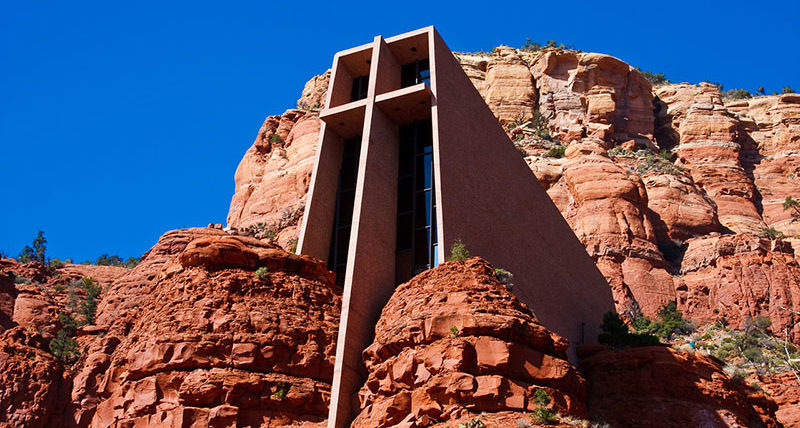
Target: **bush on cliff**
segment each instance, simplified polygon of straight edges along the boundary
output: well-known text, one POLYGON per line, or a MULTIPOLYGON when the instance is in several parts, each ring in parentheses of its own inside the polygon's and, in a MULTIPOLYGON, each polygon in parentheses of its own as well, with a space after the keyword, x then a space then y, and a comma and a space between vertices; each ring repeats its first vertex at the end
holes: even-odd
POLYGON ((752 94, 748 91, 744 89, 731 89, 723 92, 723 98, 733 100, 739 100, 743 99, 752 98, 752 94))
POLYGON ((452 245, 450 249, 450 255, 446 261, 453 261, 462 262, 469 258, 470 254, 466 246, 461 239, 456 239, 452 245))
POLYGON ((618 349, 630 346, 636 347, 641 346, 652 346, 660 344, 659 338, 647 333, 631 333, 628 327, 618 314, 612 311, 608 311, 604 316, 601 328, 603 332, 598 339, 600 343, 607 344, 609 347, 618 349))
POLYGON ((652 334, 666 340, 670 340, 674 334, 689 334, 694 331, 694 327, 690 321, 684 319, 681 312, 677 310, 677 303, 673 300, 663 305, 657 312, 658 321, 652 321, 646 317, 638 317, 633 323, 635 330, 640 333, 652 334))
POLYGON ((32 243, 32 247, 26 245, 18 255, 17 260, 21 263, 27 263, 33 261, 38 261, 43 264, 47 264, 46 255, 46 240, 43 235, 43 231, 40 230, 32 243))

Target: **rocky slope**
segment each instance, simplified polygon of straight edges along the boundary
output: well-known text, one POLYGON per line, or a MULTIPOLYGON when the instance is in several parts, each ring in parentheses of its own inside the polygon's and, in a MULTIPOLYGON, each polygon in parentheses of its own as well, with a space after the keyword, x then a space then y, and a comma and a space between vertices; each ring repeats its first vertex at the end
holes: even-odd
MULTIPOLYGON (((65 426, 88 427, 131 426, 250 426, 319 425, 327 416, 341 292, 334 284, 333 275, 318 261, 288 253, 258 239, 230 235, 219 230, 200 228, 167 232, 132 272, 125 269, 103 291, 95 323, 82 326, 76 335, 81 357, 72 365, 64 365, 47 350, 52 331, 60 327, 54 313, 66 310, 57 301, 66 291, 56 286, 53 272, 45 272, 35 284, 16 284, 17 295, 3 294, 3 300, 19 300, 28 285, 40 291, 40 319, 30 320, 17 311, 11 314, 12 326, 0 336, 0 371, 14 375, 2 377, 3 391, 0 400, 12 412, 4 417, 14 426, 65 426), (267 270, 259 276, 253 273, 259 266, 267 270)), ((3 259, 4 279, 29 268, 3 259)), ((75 274, 75 268, 65 268, 64 273, 75 274)))
POLYGON ((566 359, 567 341, 543 328, 533 314, 495 278, 493 268, 484 260, 473 258, 463 263, 450 262, 421 274, 398 288, 384 308, 375 329, 375 341, 363 353, 369 377, 359 394, 362 411, 353 423, 353 427, 385 427, 397 425, 422 426, 459 418, 471 413, 490 412, 506 410, 531 411, 538 406, 532 398, 538 389, 544 389, 553 399, 552 406, 565 414, 586 415, 585 400, 586 382, 575 368, 566 359))
MULTIPOLYGON (((797 297, 785 291, 755 295, 736 291, 754 281, 756 290, 782 287, 764 275, 730 277, 712 294, 690 278, 680 279, 695 269, 693 264, 683 267, 684 257, 704 242, 731 239, 754 240, 769 227, 788 236, 783 241, 796 244, 799 223, 781 205, 786 196, 800 197, 800 96, 792 94, 760 97, 726 103, 718 87, 710 84, 668 84, 654 88, 636 69, 608 55, 558 49, 527 51, 499 46, 493 53, 456 54, 464 70, 522 151, 531 168, 611 284, 619 311, 633 317, 643 314, 650 316, 666 301, 677 299, 681 310, 698 322, 708 322, 710 311, 735 321, 760 315, 770 315, 776 322, 773 330, 794 329, 794 316, 777 316, 777 306, 797 307, 797 297), (566 145, 566 157, 547 157, 550 148, 566 145), (716 297, 733 294, 743 298, 734 305, 716 297), (544 119, 544 129, 534 131, 538 111, 544 119), (697 301, 706 294, 700 311, 697 301)), ((278 231, 278 242, 284 245, 297 234, 296 222, 282 221, 304 204, 318 132, 318 109, 323 103, 329 73, 309 80, 296 109, 268 119, 237 170, 236 189, 228 220, 230 227, 243 228, 261 221, 278 231), (285 138, 275 147, 267 143, 275 133, 285 138)), ((770 244, 758 261, 766 272, 774 269, 768 260, 781 259, 776 275, 797 278, 800 273, 791 246, 770 244)), ((715 259, 707 261, 705 274, 717 278, 728 275, 715 259)))

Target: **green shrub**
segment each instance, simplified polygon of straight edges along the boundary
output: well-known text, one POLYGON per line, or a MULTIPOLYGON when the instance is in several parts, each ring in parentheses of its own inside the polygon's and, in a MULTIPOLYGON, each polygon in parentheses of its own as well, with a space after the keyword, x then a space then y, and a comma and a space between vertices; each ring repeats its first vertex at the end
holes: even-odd
POLYGON ((663 73, 653 73, 646 71, 641 70, 638 66, 634 68, 641 73, 652 85, 661 85, 670 83, 663 73))
POLYGON ((289 242, 289 246, 288 251, 292 253, 296 253, 298 244, 298 238, 292 238, 289 242))
POLYGON ((57 258, 51 258, 53 259, 49 260, 48 265, 51 269, 54 269, 59 268, 65 265, 66 263, 57 258))
POLYGON ((728 99, 737 100, 743 99, 752 98, 752 94, 748 91, 744 89, 731 89, 723 92, 723 97, 728 99))
POLYGON ((796 92, 790 87, 790 86, 786 86, 781 90, 781 94, 792 94, 796 92))
POLYGON ((259 267, 256 271, 255 274, 258 280, 265 281, 269 279, 269 270, 265 267, 261 266, 263 267, 259 267))
POLYGON ((50 341, 48 346, 51 353, 55 356, 62 362, 66 364, 71 364, 78 359, 80 352, 78 348, 78 342, 71 337, 63 329, 58 331, 56 337, 50 341))
POLYGON ((27 263, 33 261, 38 261, 43 264, 47 264, 46 255, 46 240, 43 235, 43 231, 40 230, 32 243, 32 247, 26 245, 22 250, 16 259, 21 263, 27 263))
POLYGON ((533 402, 538 405, 531 416, 533 419, 534 423, 542 425, 549 425, 558 422, 558 418, 553 410, 547 407, 551 403, 551 398, 544 389, 537 389, 534 395, 533 402))
POLYGON ((274 134, 272 134, 269 139, 269 142, 273 144, 283 144, 284 142, 283 138, 278 134, 276 133, 274 134))
POLYGON ((791 216, 794 218, 800 218, 800 200, 795 199, 790 196, 787 196, 783 203, 783 211, 791 210, 791 216))
POLYGON ((755 91, 760 95, 765 95, 765 88, 763 86, 759 86, 759 88, 755 91))
POLYGON ((548 152, 546 152, 544 156, 546 157, 555 158, 562 158, 565 156, 566 146, 560 145, 560 144, 554 146, 550 148, 548 152))
POLYGON ((262 222, 260 222, 253 225, 250 225, 247 229, 252 233, 254 237, 261 239, 266 239, 270 242, 274 242, 277 236, 277 231, 274 227, 262 222))
POLYGON ((460 335, 460 331, 459 330, 456 326, 452 326, 450 329, 450 337, 454 338, 459 336, 460 335))
POLYGON ((281 381, 277 381, 276 384, 276 391, 272 395, 273 398, 280 400, 284 399, 286 396, 290 387, 289 383, 281 381))
POLYGON ((692 333, 694 329, 693 325, 682 317, 682 313, 677 310, 677 303, 673 300, 663 305, 657 313, 659 320, 652 323, 648 331, 649 332, 667 340, 671 339, 672 335, 676 333, 687 334, 692 333))
POLYGON ((495 275, 496 279, 506 286, 508 291, 512 291, 514 286, 513 281, 512 283, 513 278, 513 274, 509 271, 501 268, 495 268, 495 275))
POLYGON ((86 277, 83 278, 81 286, 85 292, 84 300, 80 303, 80 312, 84 317, 84 323, 89 324, 94 324, 97 307, 97 300, 102 290, 100 286, 96 284, 92 278, 86 277))
POLYGON ((96 260, 95 264, 99 266, 118 266, 123 264, 122 259, 117 255, 110 255, 105 253, 100 256, 96 260))
POLYGON ((623 348, 629 346, 635 347, 642 346, 654 346, 660 343, 657 337, 651 335, 646 333, 630 333, 629 328, 619 316, 616 312, 610 311, 604 315, 601 327, 603 332, 598 339, 600 343, 606 344, 612 348, 623 348))
POLYGON ((470 257, 470 253, 461 239, 456 239, 452 245, 450 249, 450 255, 446 261, 452 261, 463 262, 470 257))
POLYGON ((785 234, 784 234, 773 227, 763 227, 759 236, 763 238, 767 238, 771 240, 780 240, 786 238, 785 234))

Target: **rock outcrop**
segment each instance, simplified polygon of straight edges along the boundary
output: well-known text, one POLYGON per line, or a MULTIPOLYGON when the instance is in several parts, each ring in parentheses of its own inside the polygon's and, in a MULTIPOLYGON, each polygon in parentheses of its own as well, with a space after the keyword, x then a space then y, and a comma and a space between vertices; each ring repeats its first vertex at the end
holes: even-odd
POLYGON ((775 412, 776 418, 783 426, 790 427, 800 426, 800 381, 794 373, 788 372, 786 373, 758 376, 757 381, 764 391, 778 406, 778 410, 775 412))
POLYGON ((667 347, 640 347, 617 351, 607 350, 585 356, 581 360, 580 366, 590 385, 588 399, 591 404, 591 412, 612 426, 651 427, 730 427, 735 426, 758 427, 781 427, 774 416, 777 405, 753 388, 733 380, 725 374, 720 363, 710 357, 695 353, 679 353, 667 347))
POLYGON ((316 260, 291 254, 256 239, 228 235, 216 229, 191 229, 167 233, 129 276, 113 285, 100 308, 101 315, 83 358, 79 361, 72 390, 71 422, 79 426, 101 427, 116 426, 261 426, 318 424, 325 421, 329 399, 341 292, 334 284, 332 274, 316 260), (132 291, 125 288, 137 282, 135 303, 126 301, 132 291), (267 273, 257 277, 254 269, 265 266, 267 273))
POLYGON ((0 427, 18 427, 35 428, 60 426, 61 413, 66 405, 68 399, 64 393, 63 366, 52 355, 45 351, 47 342, 39 335, 22 327, 15 327, 0 334, 0 409, 0 427))
POLYGON ((544 389, 553 399, 551 406, 565 414, 585 415, 585 380, 566 359, 567 341, 542 327, 534 315, 495 278, 493 269, 485 260, 473 258, 463 262, 449 262, 423 273, 397 288, 384 309, 375 329, 375 340, 363 353, 369 379, 359 393, 361 412, 353 423, 353 427, 424 426, 486 411, 529 411, 539 406, 532 401, 537 389, 544 389))
POLYGON ((777 241, 746 235, 718 235, 689 240, 683 257, 680 282, 677 289, 679 308, 699 326, 711 323, 724 316, 731 328, 739 328, 747 319, 765 315, 772 320, 771 331, 780 337, 787 326, 794 341, 800 337, 800 329, 795 311, 800 311, 800 269, 791 247, 787 242, 777 241))
POLYGON ((267 118, 260 130, 253 145, 246 153, 239 165, 235 175, 236 189, 232 200, 228 217, 228 225, 233 228, 243 229, 260 224, 264 228, 276 233, 276 240, 284 246, 293 238, 299 234, 299 224, 305 205, 305 197, 309 188, 320 124, 317 113, 291 109, 281 116, 272 116, 267 118))

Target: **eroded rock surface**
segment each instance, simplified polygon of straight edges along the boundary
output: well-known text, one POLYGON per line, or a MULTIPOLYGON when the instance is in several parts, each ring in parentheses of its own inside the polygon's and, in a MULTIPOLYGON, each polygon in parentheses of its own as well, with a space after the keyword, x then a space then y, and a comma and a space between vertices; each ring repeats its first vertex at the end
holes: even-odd
POLYGON ((322 424, 327 417, 341 291, 333 285, 333 276, 320 263, 307 257, 290 254, 272 245, 251 238, 231 236, 214 229, 190 229, 167 233, 128 277, 114 284, 110 292, 125 296, 129 285, 143 283, 135 289, 139 297, 133 306, 123 298, 111 297, 101 305, 95 339, 90 343, 74 380, 71 411, 75 425, 97 427, 140 425, 155 426, 264 426, 322 424), (261 279, 255 276, 256 267, 266 267, 269 273, 261 279))
POLYGON ((507 410, 528 411, 538 407, 532 399, 536 389, 544 389, 553 399, 552 406, 564 413, 585 415, 585 380, 566 359, 566 340, 542 327, 528 308, 513 296, 494 276, 493 268, 483 259, 473 258, 463 263, 449 262, 421 274, 398 288, 385 307, 375 329, 375 341, 363 353, 369 377, 359 394, 361 412, 352 424, 356 427, 405 426, 424 426, 436 421, 442 422, 472 414, 507 410))
POLYGON ((774 416, 777 405, 753 388, 733 380, 724 373, 721 364, 710 357, 695 353, 679 353, 668 347, 640 347, 618 351, 606 350, 582 358, 580 365, 590 385, 589 393, 590 411, 612 426, 661 427, 687 427, 691 426, 714 427, 781 427, 774 416))

